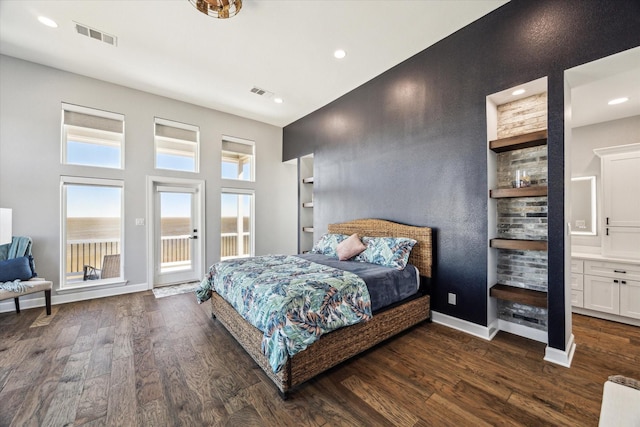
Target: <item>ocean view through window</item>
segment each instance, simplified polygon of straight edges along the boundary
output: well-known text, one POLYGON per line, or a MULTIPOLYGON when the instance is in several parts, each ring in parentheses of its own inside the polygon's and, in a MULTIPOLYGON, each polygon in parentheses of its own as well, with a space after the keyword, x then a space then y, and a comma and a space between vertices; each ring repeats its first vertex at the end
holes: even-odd
POLYGON ((123 204, 124 190, 122 181, 93 178, 61 177, 62 193, 63 243, 62 247, 64 266, 61 283, 61 288, 101 283, 107 280, 122 280, 121 264, 123 232, 123 204))
POLYGON ((222 196, 221 233, 221 259, 254 256, 253 212, 253 202, 254 194, 252 190, 239 190, 223 189, 222 196))

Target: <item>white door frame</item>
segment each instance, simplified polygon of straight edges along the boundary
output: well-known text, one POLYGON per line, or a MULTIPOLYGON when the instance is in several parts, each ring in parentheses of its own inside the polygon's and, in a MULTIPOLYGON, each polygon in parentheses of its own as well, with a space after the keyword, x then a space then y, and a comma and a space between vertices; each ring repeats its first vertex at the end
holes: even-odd
POLYGON ((155 200, 155 192, 156 187, 161 185, 172 186, 183 186, 186 188, 195 188, 198 195, 198 206, 197 208, 199 216, 198 239, 194 243, 200 251, 200 257, 196 261, 197 265, 194 265, 194 270, 199 273, 200 277, 204 277, 204 261, 206 258, 205 250, 206 246, 205 205, 205 181, 202 180, 155 176, 147 176, 147 211, 146 222, 148 255, 147 260, 147 281, 149 290, 154 288, 155 272, 156 248, 155 241, 157 232, 155 226, 156 207, 155 200))

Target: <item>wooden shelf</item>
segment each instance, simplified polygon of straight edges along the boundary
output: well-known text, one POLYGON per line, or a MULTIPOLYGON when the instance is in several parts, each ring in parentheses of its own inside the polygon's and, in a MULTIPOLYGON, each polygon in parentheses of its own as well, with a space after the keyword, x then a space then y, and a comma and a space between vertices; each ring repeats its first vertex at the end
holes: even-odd
POLYGON ((302 231, 305 232, 313 233, 314 232, 314 228, 312 227, 302 227, 302 231))
POLYGON ((306 184, 313 184, 314 182, 314 177, 306 177, 308 178, 303 178, 302 182, 306 184))
POLYGON ((303 202, 302 205, 303 208, 313 208, 314 206, 314 205, 313 201, 309 202, 303 202))
POLYGON ((547 240, 530 240, 508 239, 500 239, 496 238, 490 240, 490 247, 499 249, 522 250, 547 251, 547 240))
POLYGON ((490 198, 507 198, 528 197, 532 197, 547 196, 548 190, 547 186, 536 186, 532 187, 512 188, 490 190, 490 198))
POLYGON ((500 299, 515 302, 526 305, 544 308, 547 308, 547 292, 521 288, 499 284, 495 284, 490 290, 490 296, 500 299))
POLYGON ((498 139, 490 141, 489 148, 493 151, 497 153, 520 149, 546 145, 547 143, 547 130, 542 130, 512 137, 498 139))

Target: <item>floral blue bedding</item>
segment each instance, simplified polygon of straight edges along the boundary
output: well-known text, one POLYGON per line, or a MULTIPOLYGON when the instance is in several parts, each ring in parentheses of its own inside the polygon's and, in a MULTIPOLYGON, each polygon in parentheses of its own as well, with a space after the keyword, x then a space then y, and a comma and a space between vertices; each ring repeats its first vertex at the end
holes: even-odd
POLYGON ((267 357, 274 372, 279 372, 286 362, 288 356, 293 356, 317 340, 324 333, 370 319, 372 315, 370 296, 364 281, 355 274, 309 261, 295 256, 276 255, 222 261, 211 266, 207 275, 195 293, 200 303, 209 299, 213 290, 225 299, 249 322, 263 332, 262 350, 267 357))

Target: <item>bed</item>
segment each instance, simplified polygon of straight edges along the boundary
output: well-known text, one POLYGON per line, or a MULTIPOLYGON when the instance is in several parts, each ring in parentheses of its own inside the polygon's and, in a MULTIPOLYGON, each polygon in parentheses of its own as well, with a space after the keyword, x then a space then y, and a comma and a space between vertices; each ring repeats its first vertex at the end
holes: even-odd
POLYGON ((231 304, 215 292, 211 292, 212 317, 220 322, 255 361, 275 385, 279 391, 282 398, 286 399, 291 390, 321 373, 393 336, 423 321, 430 319, 430 300, 426 291, 432 271, 432 234, 430 228, 405 225, 380 219, 361 219, 344 223, 330 224, 328 228, 329 233, 349 235, 356 233, 360 236, 381 237, 407 237, 417 241, 410 253, 408 262, 419 270, 421 287, 416 294, 392 305, 378 310, 366 321, 341 328, 323 335, 315 342, 299 353, 288 357, 279 371, 275 373, 267 356, 263 353, 262 344, 264 333, 245 320, 231 304))

